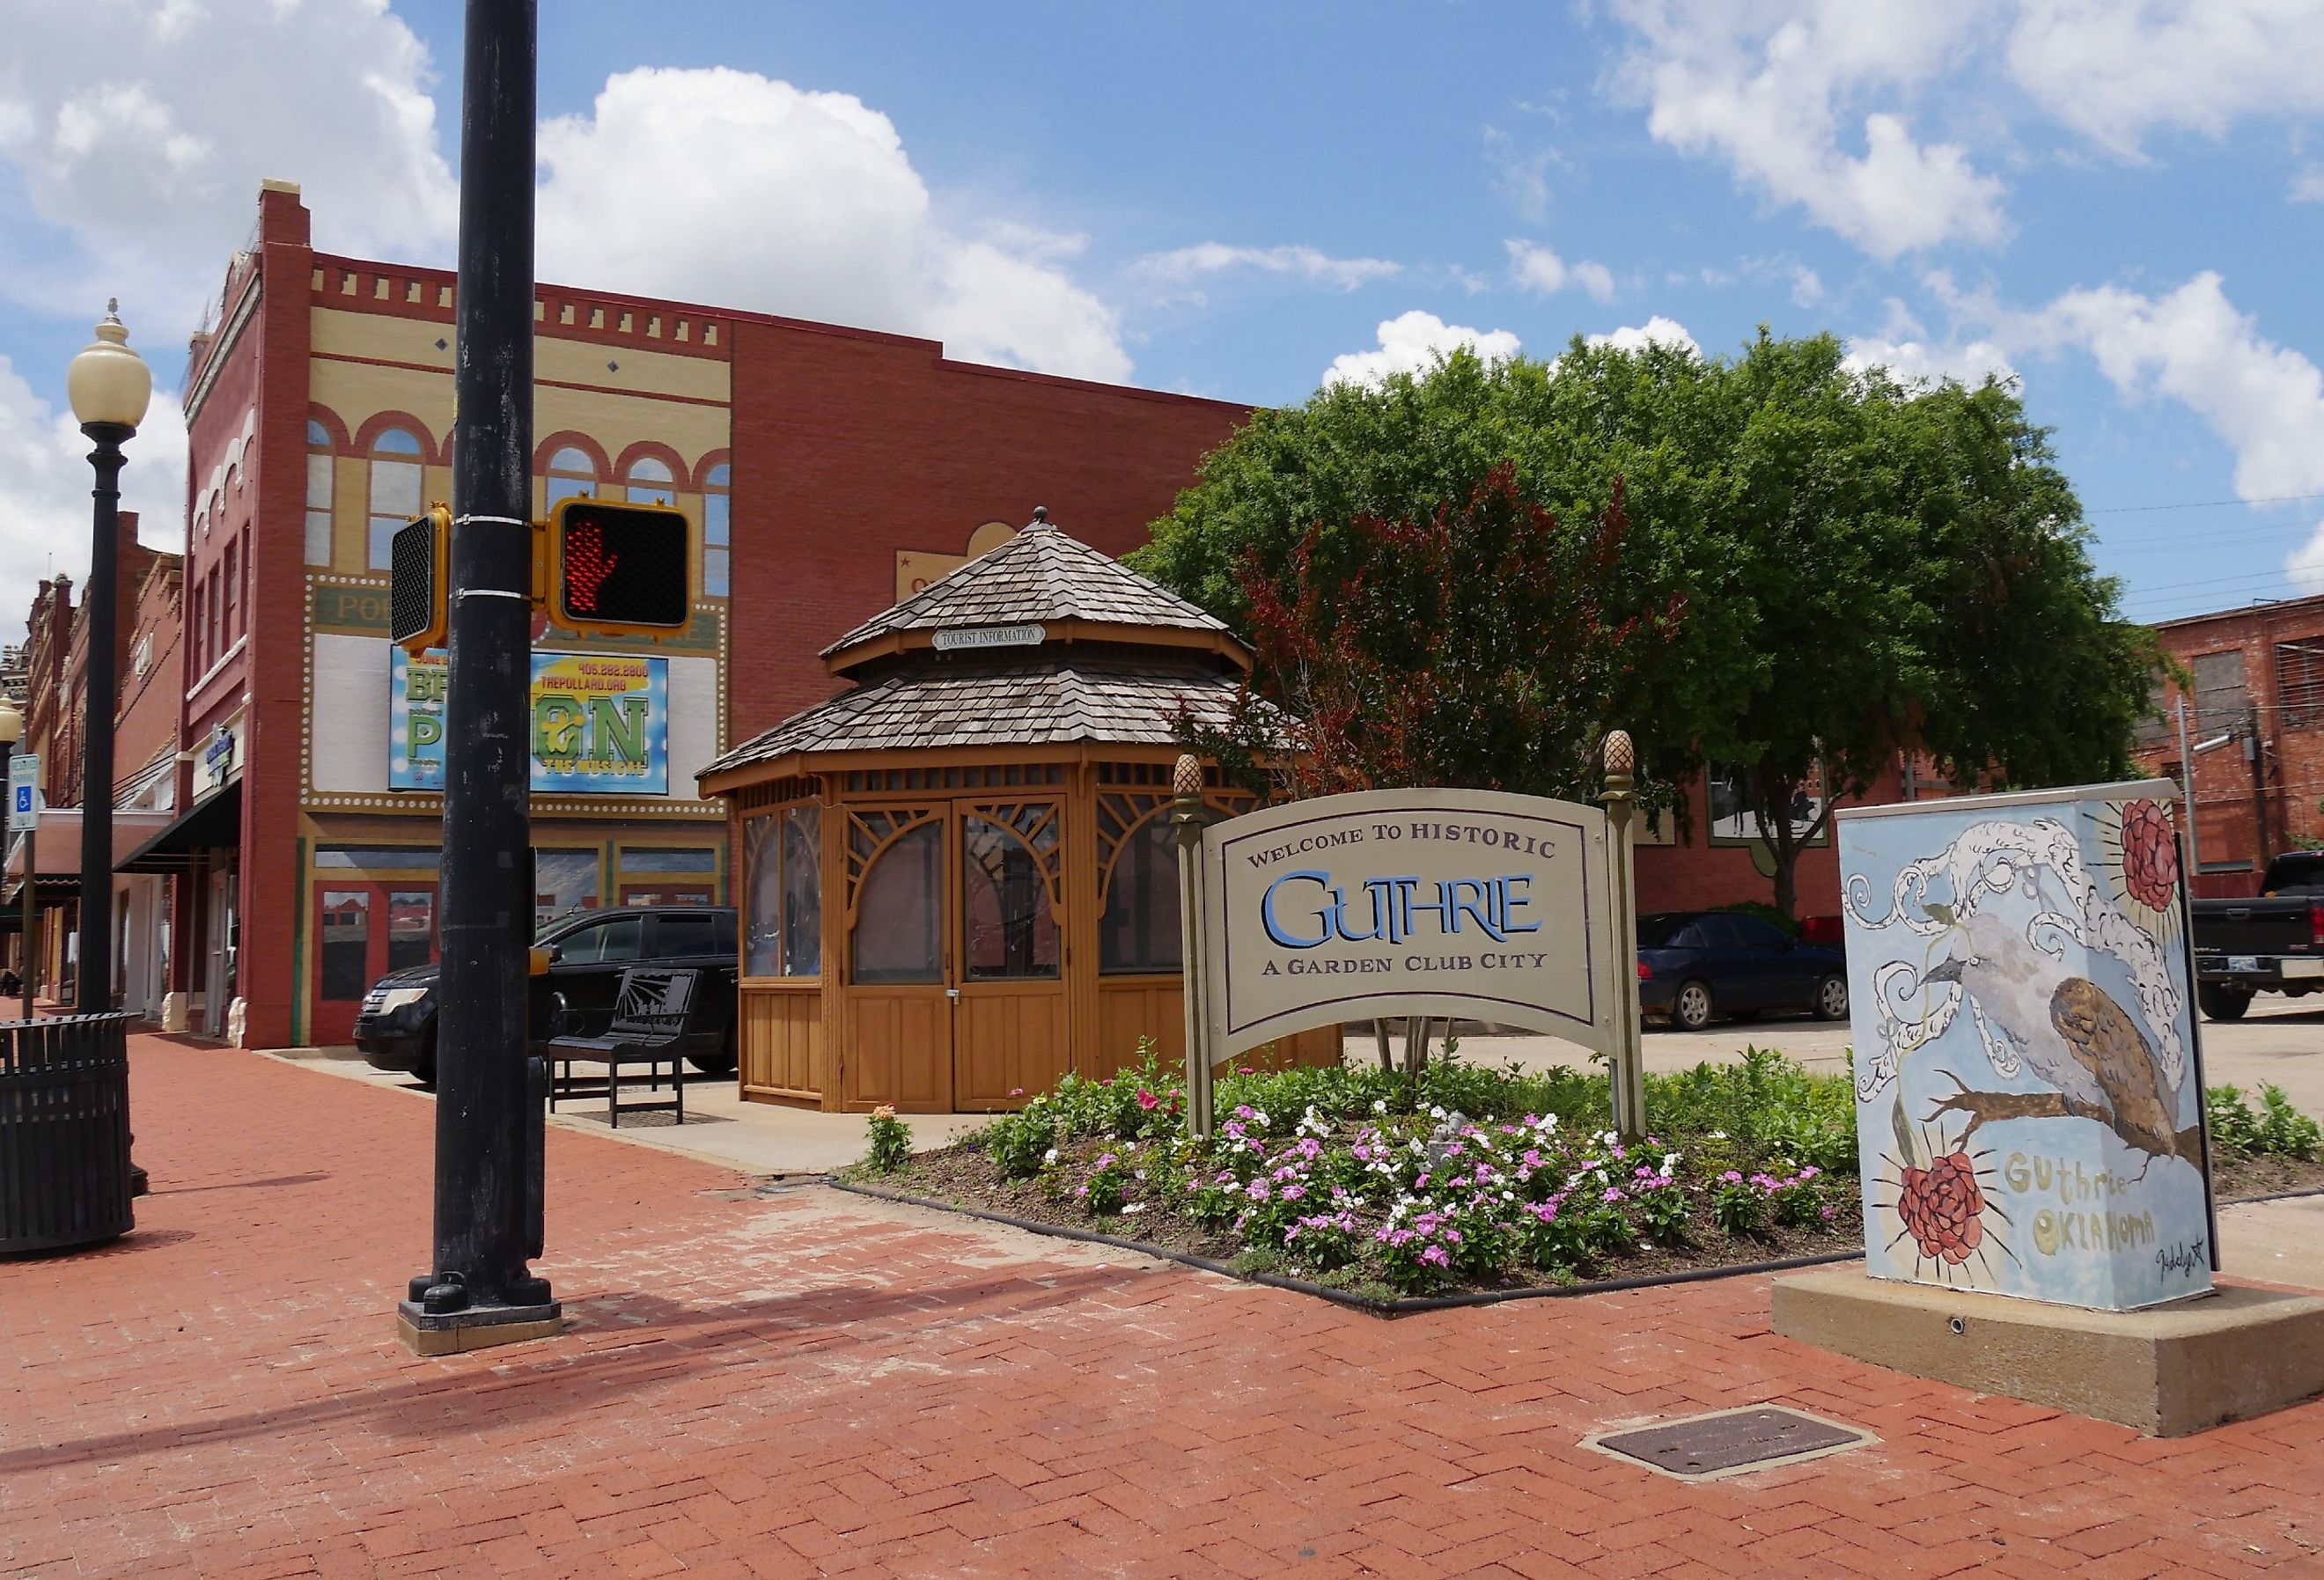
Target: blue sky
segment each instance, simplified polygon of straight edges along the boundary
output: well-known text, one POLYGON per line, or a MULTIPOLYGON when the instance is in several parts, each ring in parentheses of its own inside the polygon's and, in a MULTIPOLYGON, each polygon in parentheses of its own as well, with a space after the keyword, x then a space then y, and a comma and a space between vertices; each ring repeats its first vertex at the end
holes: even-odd
MULTIPOLYGON (((1681 334, 1714 355, 1753 332, 1831 330, 1910 375, 2015 374, 2055 441, 2133 615, 2157 618, 2324 588, 2324 316, 2313 282, 2324 203, 2324 0, 1963 0, 1944 8, 1881 0, 1370 5, 821 5, 554 0, 543 6, 541 270, 549 277, 940 336, 958 355, 1259 402, 1300 401, 1326 375, 1368 377, 1462 338, 1552 356, 1574 334, 1681 334)), ((260 177, 300 180, 325 248, 438 262, 450 259, 461 5, 442 0, 11 0, 13 42, 0 67, 0 456, 7 456, 0 602, 16 608, 37 575, 84 561, 86 472, 61 411, 64 365, 111 293, 170 391, 188 334, 250 225, 260 177)), ((126 480, 156 542, 175 532, 174 430, 157 411, 126 480)))

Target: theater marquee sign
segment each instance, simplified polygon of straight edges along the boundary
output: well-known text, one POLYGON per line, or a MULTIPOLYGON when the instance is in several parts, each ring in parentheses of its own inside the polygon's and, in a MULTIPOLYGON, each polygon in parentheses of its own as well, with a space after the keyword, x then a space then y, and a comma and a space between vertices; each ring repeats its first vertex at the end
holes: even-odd
POLYGON ((1364 792, 1293 803, 1214 824, 1202 832, 1202 906, 1208 981, 1204 1003, 1213 1059, 1308 1028, 1379 1016, 1425 1015, 1470 1018, 1536 1029, 1612 1055, 1618 1050, 1633 956, 1619 939, 1615 860, 1623 854, 1601 809, 1538 798, 1447 789, 1364 792))

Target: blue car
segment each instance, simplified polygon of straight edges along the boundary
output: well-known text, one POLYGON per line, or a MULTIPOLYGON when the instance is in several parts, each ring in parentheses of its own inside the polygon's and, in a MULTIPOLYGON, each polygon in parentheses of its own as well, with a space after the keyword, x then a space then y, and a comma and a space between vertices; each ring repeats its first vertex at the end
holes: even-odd
POLYGON ((1642 1011, 1687 1030, 1702 1030, 1719 1014, 1749 1016, 1770 1012, 1807 1012, 1830 1021, 1847 1019, 1849 1001, 1843 956, 1834 949, 1795 940, 1763 919, 1745 913, 1694 911, 1650 914, 1638 919, 1637 965, 1642 1011))

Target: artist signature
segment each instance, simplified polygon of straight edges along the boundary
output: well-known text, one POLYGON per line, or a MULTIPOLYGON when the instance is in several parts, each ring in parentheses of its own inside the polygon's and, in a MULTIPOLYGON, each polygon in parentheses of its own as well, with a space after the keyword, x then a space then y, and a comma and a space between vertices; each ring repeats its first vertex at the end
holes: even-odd
POLYGON ((2167 1244, 2155 1252, 2155 1260, 2159 1271, 2185 1277, 2208 1268, 2208 1258, 2204 1255, 2205 1240, 2199 1238, 2175 1246, 2167 1244))

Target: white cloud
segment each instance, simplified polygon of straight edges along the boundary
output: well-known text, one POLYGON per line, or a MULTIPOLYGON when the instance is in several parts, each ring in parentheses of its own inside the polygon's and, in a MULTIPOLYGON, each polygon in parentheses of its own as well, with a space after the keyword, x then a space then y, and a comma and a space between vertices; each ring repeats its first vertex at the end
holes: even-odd
POLYGON ((589 115, 558 117, 541 126, 538 265, 544 277, 944 338, 952 356, 1104 380, 1121 381, 1131 370, 1113 311, 1059 268, 1074 238, 997 228, 980 240, 959 237, 934 219, 930 197, 890 117, 847 94, 807 91, 754 73, 720 69, 637 69, 610 78, 589 115))
POLYGON ((1683 350, 1690 355, 1700 356, 1700 346, 1685 328, 1666 316, 1652 316, 1644 326, 1626 326, 1610 332, 1585 337, 1590 346, 1607 346, 1622 352, 1637 353, 1655 345, 1683 350))
POLYGON ((2289 194, 2292 201, 2324 203, 2324 166, 2314 166, 2302 171, 2292 180, 2289 194))
MULTIPOLYGON (((1932 278, 1931 286, 1960 313, 1986 321, 1994 338, 2011 349, 2046 353, 2067 348, 2087 352, 2126 402, 2172 399, 2197 413, 2235 457, 2233 485, 2238 495, 2253 500, 2324 493, 2324 371, 2305 355, 2264 337, 2255 320, 2234 307, 2218 273, 2205 271, 2171 292, 2148 295, 2116 286, 2070 291, 2034 312, 2012 311, 1983 299, 1960 297, 1942 275, 1932 278)), ((2286 572, 2303 591, 2324 591, 2324 524, 2308 544, 2286 559, 2286 572)))
POLYGON ((1334 258, 1309 245, 1283 245, 1261 248, 1208 242, 1139 258, 1131 266, 1132 272, 1175 282, 1186 282, 1200 277, 1242 269, 1299 278, 1348 291, 1401 273, 1401 265, 1390 261, 1369 258, 1334 258))
POLYGON ((1972 388, 1981 385, 1988 376, 2005 382, 2016 380, 2018 374, 1998 345, 1987 338, 1936 344, 1899 300, 1889 299, 1886 323, 1881 334, 1849 337, 1846 363, 1860 372, 1881 366, 1904 384, 1935 383, 1950 378, 1972 388))
POLYGON ((1568 265, 1548 246, 1512 238, 1505 243, 1510 261, 1510 277, 1520 288, 1546 296, 1572 284, 1600 302, 1609 301, 1615 292, 1612 273, 1601 263, 1584 260, 1568 265))
POLYGON ((2182 129, 2217 137, 2246 115, 2312 114, 2324 106, 2324 0, 2142 0, 2136 5, 2102 4, 2096 0, 2024 0, 2006 47, 2008 72, 2048 113, 2115 154, 2136 158, 2145 135, 2158 128, 2182 129))
POLYGON ((1441 357, 1465 345, 1487 362, 1505 360, 1518 354, 1522 345, 1516 334, 1504 330, 1485 331, 1446 323, 1425 310, 1415 310, 1378 325, 1379 349, 1339 356, 1323 375, 1321 383, 1379 384, 1394 373, 1425 374, 1441 357))
POLYGON ((1639 39, 1618 73, 1618 82, 1648 106, 1649 134, 1683 152, 1721 154, 1742 180, 1884 259, 1960 239, 1990 245, 2006 236, 1999 180, 1977 170, 1959 144, 1917 143, 1904 115, 1893 108, 1858 110, 1872 93, 1912 89, 1937 76, 1972 31, 1974 6, 1927 5, 1916 0, 1812 0, 1800 5, 1757 3, 1711 9, 1677 0, 1616 0, 1611 10, 1639 39))
POLYGON ((1520 218, 1536 226, 1546 218, 1551 192, 1547 176, 1549 166, 1561 161, 1554 147, 1545 147, 1521 154, 1510 134, 1497 127, 1486 126, 1483 134, 1488 159, 1493 169, 1495 188, 1520 218))
POLYGON ((1823 298, 1824 288, 1819 275, 1815 271, 1803 264, 1794 264, 1791 270, 1791 300, 1794 305, 1804 309, 1813 307, 1823 298))
MULTIPOLYGON (((84 580, 90 545, 92 471, 85 458, 90 447, 69 416, 41 399, 5 356, 0 355, 0 476, 7 478, 7 509, 0 513, 0 624, 23 637, 17 623, 29 606, 38 579, 59 571, 84 580)), ((156 389, 144 422, 124 448, 128 461, 122 473, 123 508, 139 512, 142 541, 175 552, 183 547, 186 435, 175 393, 156 389)))
POLYGON ((274 175, 300 180, 318 217, 319 245, 404 258, 448 254, 456 206, 451 172, 438 149, 428 51, 383 0, 177 0, 157 6, 111 0, 9 0, 7 48, 0 52, 0 160, 14 167, 31 210, 0 245, 0 289, 26 305, 83 313, 118 294, 136 323, 186 331, 222 277, 229 252, 248 239, 259 180, 274 175))

